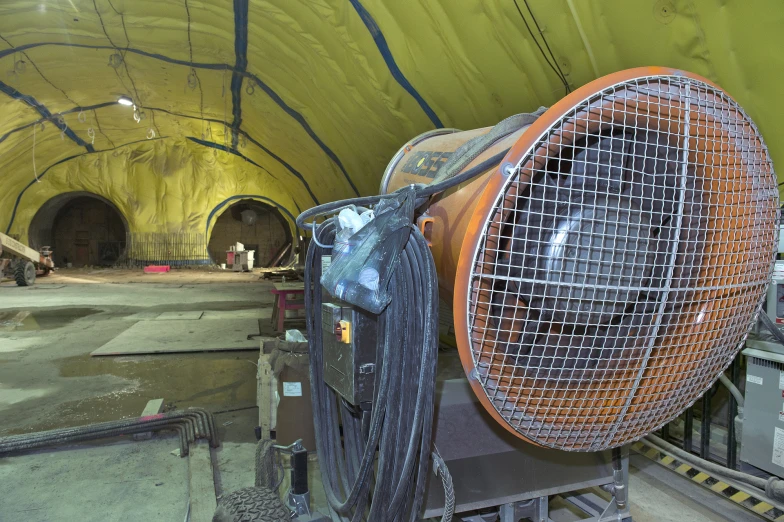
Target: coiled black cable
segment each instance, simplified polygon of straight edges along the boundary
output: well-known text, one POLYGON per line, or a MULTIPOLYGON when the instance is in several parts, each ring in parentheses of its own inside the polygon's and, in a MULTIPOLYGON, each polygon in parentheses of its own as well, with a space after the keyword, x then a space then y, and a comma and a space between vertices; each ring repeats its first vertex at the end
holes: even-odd
MULTIPOLYGON (((434 260, 425 239, 416 227, 409 225, 410 233, 389 283, 390 304, 378 316, 379 340, 377 348, 374 396, 370 409, 360 409, 345 402, 323 381, 323 330, 320 318, 323 298, 321 282, 322 257, 329 254, 336 235, 335 214, 345 207, 368 207, 399 195, 395 193, 333 202, 307 210, 297 218, 297 226, 314 232, 305 263, 305 293, 310 354, 311 389, 317 448, 321 463, 322 478, 332 518, 342 522, 368 520, 375 522, 417 521, 423 503, 427 474, 430 468, 438 342, 438 286, 434 260), (325 217, 321 226, 309 221, 325 217)), ((542 111, 511 117, 500 123, 483 138, 463 144, 444 173, 444 178, 428 185, 415 185, 415 208, 431 197, 476 177, 499 164, 510 149, 503 150, 471 168, 462 169, 497 140, 534 121, 542 111)), ((444 481, 447 498, 454 497, 450 479, 444 481)), ((442 478, 450 476, 442 459, 438 464, 442 478)), ((446 506, 444 520, 451 520, 454 504, 446 506)))
POLYGON ((409 239, 401 254, 399 264, 390 281, 391 303, 379 317, 379 342, 377 351, 375 391, 370 411, 362 412, 344 401, 324 382, 322 330, 320 315, 323 298, 321 282, 321 257, 330 253, 329 249, 318 246, 334 242, 335 225, 332 217, 315 229, 316 241, 312 242, 307 253, 305 272, 306 287, 307 325, 310 342, 311 387, 317 447, 321 462, 322 477, 333 520, 348 521, 370 520, 374 522, 418 520, 424 497, 425 484, 430 462, 438 340, 438 293, 435 266, 427 244, 418 229, 412 226, 409 239), (370 415, 370 420, 363 433, 363 415, 370 415))

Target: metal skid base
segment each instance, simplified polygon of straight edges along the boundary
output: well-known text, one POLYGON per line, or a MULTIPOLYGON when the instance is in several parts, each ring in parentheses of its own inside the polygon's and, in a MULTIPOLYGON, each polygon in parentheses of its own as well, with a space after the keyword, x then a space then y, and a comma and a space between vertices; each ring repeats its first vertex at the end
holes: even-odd
MULTIPOLYGON (((549 522, 548 497, 557 494, 589 515, 585 522, 632 522, 628 507, 628 448, 594 453, 568 452, 538 447, 523 441, 500 426, 482 407, 465 379, 454 379, 439 383, 436 405, 435 445, 452 475, 455 493, 455 519, 467 522, 517 522, 525 517, 535 522, 549 522), (590 487, 600 487, 613 495, 609 503, 594 493, 574 493, 590 487)), ((423 519, 442 516, 444 507, 444 493, 440 479, 431 474, 427 486, 423 519)))

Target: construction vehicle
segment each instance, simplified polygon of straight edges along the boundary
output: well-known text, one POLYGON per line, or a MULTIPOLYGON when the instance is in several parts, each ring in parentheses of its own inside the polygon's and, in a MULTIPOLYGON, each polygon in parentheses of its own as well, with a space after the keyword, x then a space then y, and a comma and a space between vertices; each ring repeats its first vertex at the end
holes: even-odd
POLYGON ((37 276, 47 276, 54 268, 54 263, 52 259, 52 249, 48 246, 44 246, 40 252, 0 232, 0 275, 14 279, 18 286, 30 286, 34 284, 37 276))

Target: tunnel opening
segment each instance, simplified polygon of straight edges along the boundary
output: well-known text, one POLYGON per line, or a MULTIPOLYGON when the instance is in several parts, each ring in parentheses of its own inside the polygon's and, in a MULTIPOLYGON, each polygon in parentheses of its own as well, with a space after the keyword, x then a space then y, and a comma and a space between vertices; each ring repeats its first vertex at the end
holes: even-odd
POLYGON ((227 207, 216 220, 209 237, 208 251, 215 264, 227 263, 227 250, 238 242, 243 244, 246 250, 254 250, 255 266, 264 267, 286 263, 291 258, 293 250, 291 229, 287 221, 277 208, 252 199, 242 199, 227 207))
POLYGON ((52 248, 55 265, 61 267, 71 266, 75 267, 94 266, 112 266, 124 255, 128 226, 126 219, 115 205, 103 197, 87 192, 72 192, 53 197, 38 210, 30 224, 28 236, 31 247, 38 249, 48 245, 52 248))

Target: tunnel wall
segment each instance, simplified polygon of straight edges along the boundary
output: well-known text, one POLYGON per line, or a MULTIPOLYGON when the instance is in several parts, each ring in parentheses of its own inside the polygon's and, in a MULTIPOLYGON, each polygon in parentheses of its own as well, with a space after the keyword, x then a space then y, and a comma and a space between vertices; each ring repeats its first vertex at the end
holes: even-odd
POLYGON ((240 195, 267 197, 290 211, 344 198, 375 193, 386 163, 400 146, 414 136, 437 127, 469 129, 491 125, 511 115, 555 104, 564 94, 601 76, 630 67, 658 65, 693 71, 719 84, 730 93, 759 125, 775 161, 784 161, 784 98, 780 95, 783 73, 784 11, 777 1, 704 0, 576 1, 571 0, 394 2, 387 0, 327 0, 316 2, 225 0, 181 3, 140 0, 41 2, 10 0, 0 3, 0 115, 0 231, 25 236, 30 218, 46 199, 67 190, 85 190, 105 196, 126 214, 132 232, 198 231, 208 225, 210 212, 228 198, 240 195), (119 95, 132 96, 145 118, 134 121, 132 108, 116 104, 119 95), (107 64, 119 58, 123 63, 114 68, 107 64))
MULTIPOLYGON (((238 198, 264 200, 268 204, 280 209, 292 234, 294 230, 293 218, 299 211, 286 187, 271 174, 233 154, 199 145, 189 140, 166 139, 145 141, 118 150, 81 157, 52 168, 24 191, 18 205, 4 204, 0 207, 0 222, 8 222, 13 217, 10 233, 27 243, 30 225, 37 212, 51 199, 68 192, 88 192, 111 202, 126 219, 129 234, 140 236, 154 234, 170 236, 190 235, 202 238, 201 246, 179 254, 202 264, 206 263, 206 241, 216 221, 214 216, 238 198)), ((128 256, 144 261, 144 254, 129 247, 128 256)), ((149 261, 166 262, 166 257, 157 256, 149 261)))

